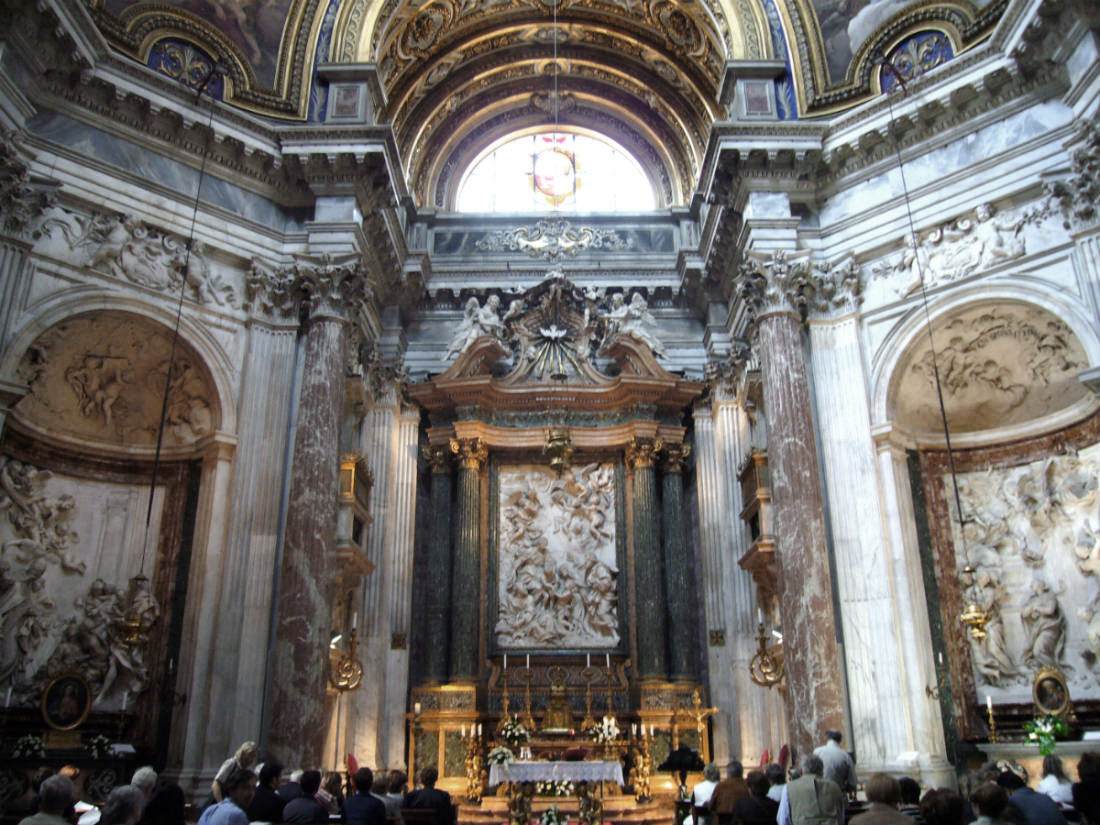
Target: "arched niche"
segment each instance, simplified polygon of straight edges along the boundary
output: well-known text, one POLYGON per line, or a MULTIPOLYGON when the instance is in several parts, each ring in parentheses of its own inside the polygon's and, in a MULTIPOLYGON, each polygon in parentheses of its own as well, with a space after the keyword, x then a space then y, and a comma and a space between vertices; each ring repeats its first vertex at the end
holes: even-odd
POLYGON ((943 427, 933 369, 933 342, 947 420, 952 436, 969 436, 968 442, 1002 433, 1004 438, 1035 432, 1046 421, 1058 420, 1063 414, 1088 404, 1090 393, 1076 378, 1090 363, 1084 344, 1064 320, 1037 304, 1007 301, 969 303, 932 320, 930 339, 927 329, 913 336, 892 372, 887 393, 886 414, 894 426, 922 441, 942 439, 943 427))
POLYGON ((163 447, 169 454, 182 455, 193 453, 197 445, 222 427, 221 405, 210 370, 200 355, 180 336, 173 347, 173 331, 149 318, 118 310, 102 310, 65 317, 42 332, 25 348, 16 370, 17 379, 30 389, 14 408, 13 423, 33 437, 52 443, 99 453, 122 453, 133 456, 150 455, 155 449, 166 387, 168 392, 163 447))

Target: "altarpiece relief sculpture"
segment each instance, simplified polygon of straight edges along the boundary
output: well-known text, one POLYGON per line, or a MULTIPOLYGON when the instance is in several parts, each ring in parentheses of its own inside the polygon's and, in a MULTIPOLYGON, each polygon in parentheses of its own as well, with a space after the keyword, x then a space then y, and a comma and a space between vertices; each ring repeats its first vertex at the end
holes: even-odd
POLYGON ((962 529, 953 521, 954 538, 965 602, 977 604, 988 616, 985 640, 970 640, 976 683, 997 702, 1029 702, 1031 678, 1040 668, 1056 667, 1065 673, 1076 697, 1100 697, 1100 638, 1096 625, 1100 596, 1096 559, 1100 558, 1100 445, 1094 445, 1076 454, 1049 457, 1021 465, 960 474, 960 492, 966 523, 962 529), (1072 612, 1084 621, 1069 621, 1072 612))
POLYGON ((507 466, 500 470, 500 534, 499 545, 497 641, 501 647, 546 649, 614 647, 619 643, 615 476, 612 463, 595 463, 568 469, 560 477, 542 465, 507 466))

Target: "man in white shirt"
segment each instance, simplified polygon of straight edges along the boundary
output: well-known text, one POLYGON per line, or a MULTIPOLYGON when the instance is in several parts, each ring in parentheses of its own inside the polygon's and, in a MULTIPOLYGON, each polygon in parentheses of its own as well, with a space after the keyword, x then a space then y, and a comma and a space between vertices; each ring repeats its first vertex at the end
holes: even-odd
POLYGON ((854 792, 856 788, 856 775, 854 762, 850 754, 841 747, 842 735, 839 731, 831 730, 826 733, 827 740, 825 744, 815 749, 814 754, 821 759, 824 767, 823 777, 836 783, 846 793, 854 792))

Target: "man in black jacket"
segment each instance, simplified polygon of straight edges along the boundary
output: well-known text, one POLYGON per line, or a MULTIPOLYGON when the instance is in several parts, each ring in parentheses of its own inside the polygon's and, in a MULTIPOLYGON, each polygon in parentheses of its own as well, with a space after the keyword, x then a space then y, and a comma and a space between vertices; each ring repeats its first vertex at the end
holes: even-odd
POLYGON ((404 807, 411 808, 432 809, 435 813, 434 825, 455 825, 455 810, 450 796, 447 792, 435 789, 435 784, 438 779, 438 772, 436 768, 430 767, 423 770, 421 774, 422 789, 410 793, 405 797, 404 807))
POLYGON ((276 793, 283 769, 282 765, 276 762, 269 762, 264 764, 259 775, 259 781, 253 799, 246 812, 250 822, 262 822, 281 823, 286 802, 276 793))

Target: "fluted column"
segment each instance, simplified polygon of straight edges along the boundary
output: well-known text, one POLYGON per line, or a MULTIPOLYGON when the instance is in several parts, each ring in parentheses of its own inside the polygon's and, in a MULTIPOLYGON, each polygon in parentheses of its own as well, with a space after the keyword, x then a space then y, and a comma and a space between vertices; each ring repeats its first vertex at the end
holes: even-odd
POLYGON ((661 463, 662 477, 662 528, 665 582, 668 608, 668 665, 671 678, 679 680, 693 680, 697 674, 697 643, 695 578, 693 572, 695 568, 691 544, 687 539, 687 525, 684 515, 683 484, 683 464, 691 452, 690 444, 668 444, 665 449, 661 463))
POLYGON ((363 273, 355 263, 337 265, 326 259, 314 265, 299 267, 298 277, 311 302, 296 426, 282 559, 280 564, 271 687, 269 749, 288 765, 321 765, 326 726, 325 703, 334 576, 331 565, 335 555, 334 536, 338 505, 338 452, 340 424, 345 402, 347 315, 365 288, 363 273))
POLYGON ((480 439, 451 440, 451 447, 459 461, 458 487, 455 505, 452 582, 451 593, 451 651, 450 676, 452 681, 473 681, 478 675, 480 585, 480 472, 488 457, 487 449, 480 439))
POLYGON ((788 688, 787 705, 792 744, 803 754, 823 740, 826 729, 843 729, 843 685, 819 464, 805 356, 803 351, 801 309, 810 286, 809 268, 805 262, 791 260, 781 251, 764 260, 750 259, 737 283, 753 319, 754 345, 760 361, 765 411, 768 419, 768 454, 777 541, 776 558, 779 575, 779 609, 782 622, 788 688))
POLYGON ((375 482, 370 504, 371 523, 367 529, 368 555, 376 569, 364 580, 362 610, 362 661, 371 679, 351 695, 347 707, 348 737, 352 750, 363 763, 378 767, 400 767, 404 762, 404 716, 406 705, 409 658, 408 642, 417 461, 418 411, 404 407, 398 389, 385 381, 369 405, 362 425, 362 445, 375 482))
POLYGON ((632 470, 633 504, 633 542, 635 579, 638 673, 642 679, 667 679, 666 642, 666 598, 660 538, 660 514, 658 510, 655 470, 656 455, 663 447, 661 440, 635 438, 626 450, 626 459, 632 470))
POLYGON ((427 579, 418 585, 424 598, 426 626, 424 636, 425 642, 422 675, 424 681, 433 684, 440 684, 446 681, 448 673, 448 646, 446 642, 451 606, 452 543, 451 539, 452 455, 449 447, 436 445, 426 449, 425 453, 431 469, 430 512, 427 573, 427 579))

